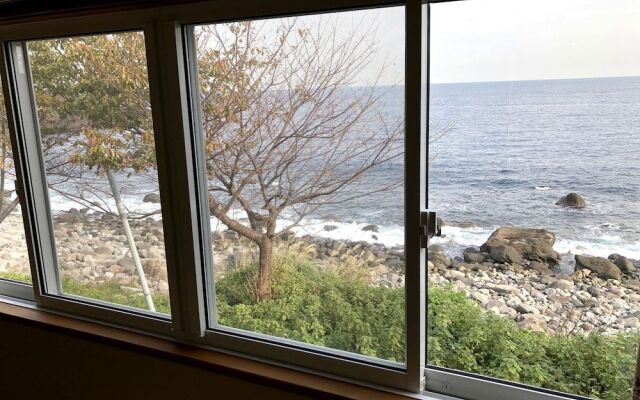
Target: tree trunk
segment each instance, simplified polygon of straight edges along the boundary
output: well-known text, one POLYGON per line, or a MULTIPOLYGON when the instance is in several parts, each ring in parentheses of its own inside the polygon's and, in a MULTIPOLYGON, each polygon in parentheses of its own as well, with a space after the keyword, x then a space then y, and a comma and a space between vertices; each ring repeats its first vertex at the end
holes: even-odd
POLYGON ((110 170, 107 170, 107 175, 111 189, 121 221, 130 249, 137 273, 139 277, 145 299, 149 310, 155 312, 155 308, 148 284, 141 262, 139 255, 128 220, 128 216, 120 195, 120 190, 113 174, 110 170))
POLYGON ((271 297, 272 281, 272 273, 273 239, 265 235, 264 235, 259 244, 259 266, 258 277, 257 298, 258 302, 267 299, 271 297))

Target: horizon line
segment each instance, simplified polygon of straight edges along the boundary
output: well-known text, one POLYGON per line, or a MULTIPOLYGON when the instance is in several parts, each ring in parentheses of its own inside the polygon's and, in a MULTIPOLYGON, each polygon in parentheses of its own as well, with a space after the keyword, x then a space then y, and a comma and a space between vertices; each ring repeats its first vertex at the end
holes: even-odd
POLYGON ((600 76, 583 77, 557 78, 540 78, 503 80, 492 80, 460 81, 438 82, 431 82, 430 85, 453 84, 460 84, 483 83, 495 83, 518 82, 525 82, 548 81, 573 80, 605 79, 626 78, 640 78, 640 74, 638 75, 622 75, 600 76))

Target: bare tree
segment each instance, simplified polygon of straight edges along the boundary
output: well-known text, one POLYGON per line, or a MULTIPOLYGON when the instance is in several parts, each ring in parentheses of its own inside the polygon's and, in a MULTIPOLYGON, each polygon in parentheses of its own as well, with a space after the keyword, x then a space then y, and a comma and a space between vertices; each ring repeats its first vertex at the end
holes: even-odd
MULTIPOLYGON (((372 39, 374 31, 340 35, 336 21, 324 20, 311 26, 303 26, 297 19, 284 19, 277 26, 247 22, 205 28, 213 39, 199 45, 202 56, 199 63, 209 179, 209 205, 211 213, 231 230, 256 243, 259 250, 257 301, 271 296, 272 264, 274 241, 301 223, 304 218, 326 204, 338 204, 373 193, 347 190, 378 167, 403 154, 403 121, 402 117, 385 115, 382 109, 383 99, 391 88, 378 86, 378 79, 357 88, 361 74, 371 63, 376 50, 372 39), (236 208, 243 210, 248 216, 248 227, 234 214, 236 208), (279 218, 286 209, 288 222, 284 225, 279 218), (218 58, 221 62, 210 64, 213 58, 218 58)), ((394 182, 373 191, 384 191, 403 182, 394 182)))

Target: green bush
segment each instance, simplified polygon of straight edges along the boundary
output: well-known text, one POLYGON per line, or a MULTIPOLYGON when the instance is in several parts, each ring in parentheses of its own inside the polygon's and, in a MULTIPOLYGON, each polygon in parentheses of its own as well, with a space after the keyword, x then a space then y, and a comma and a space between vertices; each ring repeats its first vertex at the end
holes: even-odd
POLYGON ((635 368, 636 352, 640 337, 639 333, 606 336, 599 334, 565 336, 522 330, 513 321, 488 313, 484 314, 476 304, 468 300, 464 294, 445 288, 431 288, 429 292, 428 327, 428 355, 429 363, 442 366, 581 395, 614 400, 621 399, 630 399, 635 368))
POLYGON ((251 301, 257 268, 253 265, 234 271, 218 282, 216 289, 219 322, 224 325, 301 341, 395 361, 404 361, 404 291, 369 287, 365 282, 346 279, 336 272, 320 272, 307 257, 291 253, 275 256, 274 264, 273 298, 256 303, 251 301))
MULTIPOLYGON (((484 312, 461 292, 448 288, 430 288, 428 302, 428 362, 432 364, 581 395, 615 400, 630 399, 639 334, 554 336, 539 332, 519 329, 514 321, 484 312)), ((219 322, 224 325, 402 362, 404 358, 404 292, 400 289, 373 288, 356 278, 347 278, 334 269, 321 271, 307 256, 285 253, 274 258, 274 293, 271 299, 257 303, 252 301, 257 269, 254 264, 237 270, 220 279, 216 287, 217 293, 219 322)))

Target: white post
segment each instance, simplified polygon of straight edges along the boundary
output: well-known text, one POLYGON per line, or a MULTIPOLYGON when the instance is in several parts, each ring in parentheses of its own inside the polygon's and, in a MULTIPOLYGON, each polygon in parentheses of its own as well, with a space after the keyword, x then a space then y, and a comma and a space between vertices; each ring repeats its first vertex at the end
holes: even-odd
POLYGON ((106 172, 119 215, 121 219, 122 225, 126 235, 131 252, 133 260, 143 291, 149 310, 155 312, 155 308, 148 284, 140 259, 129 223, 126 210, 123 205, 118 185, 113 174, 109 169, 106 172))

